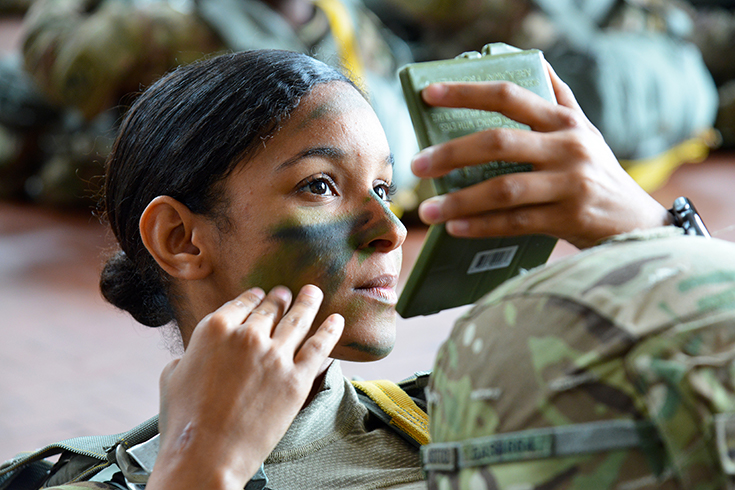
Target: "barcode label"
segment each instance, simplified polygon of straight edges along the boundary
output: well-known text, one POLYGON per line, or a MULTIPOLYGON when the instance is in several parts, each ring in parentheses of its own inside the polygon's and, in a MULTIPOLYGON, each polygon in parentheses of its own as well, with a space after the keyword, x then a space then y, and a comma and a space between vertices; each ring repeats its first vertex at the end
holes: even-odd
POLYGON ((480 252, 475 255, 469 268, 466 274, 471 274, 508 267, 511 263, 518 249, 518 246, 513 246, 480 252))

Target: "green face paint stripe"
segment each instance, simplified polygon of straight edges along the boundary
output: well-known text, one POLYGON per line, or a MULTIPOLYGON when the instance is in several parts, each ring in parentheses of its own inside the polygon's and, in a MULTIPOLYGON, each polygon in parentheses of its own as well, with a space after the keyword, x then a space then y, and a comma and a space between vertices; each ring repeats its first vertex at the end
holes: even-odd
POLYGON ((342 112, 338 110, 338 105, 333 102, 335 101, 328 101, 328 102, 321 104, 315 108, 301 121, 297 127, 297 129, 301 130, 307 126, 312 122, 316 120, 321 119, 328 115, 333 116, 337 116, 342 112))
MULTIPOLYGON (((390 203, 380 198, 374 190, 375 189, 370 189, 368 199, 372 199, 377 201, 383 209, 386 215, 390 219, 392 223, 403 228, 403 224, 397 216, 393 212, 390 208, 390 203)), ((369 202, 368 200, 364 202, 369 202)))
POLYGON ((273 287, 281 283, 294 289, 295 284, 304 285, 296 278, 301 277, 320 278, 320 285, 326 294, 335 292, 344 280, 344 268, 356 251, 360 265, 376 251, 376 247, 365 247, 373 238, 389 232, 389 225, 381 226, 369 226, 375 221, 371 211, 364 211, 355 216, 343 215, 329 222, 303 223, 315 219, 314 214, 305 213, 302 217, 289 219, 277 225, 271 232, 270 240, 278 245, 278 250, 259 261, 248 276, 241 281, 242 288, 257 285, 263 287, 273 287))
POLYGON ((345 250, 334 249, 344 240, 334 241, 335 235, 343 235, 349 224, 345 222, 332 223, 331 229, 325 224, 314 224, 304 225, 302 220, 290 219, 276 226, 269 239, 277 245, 274 251, 261 258, 246 277, 241 280, 241 286, 246 287, 254 285, 266 288, 271 288, 281 283, 295 291, 308 282, 317 282, 326 294, 336 292, 343 279, 344 273, 343 269, 352 254, 345 250))

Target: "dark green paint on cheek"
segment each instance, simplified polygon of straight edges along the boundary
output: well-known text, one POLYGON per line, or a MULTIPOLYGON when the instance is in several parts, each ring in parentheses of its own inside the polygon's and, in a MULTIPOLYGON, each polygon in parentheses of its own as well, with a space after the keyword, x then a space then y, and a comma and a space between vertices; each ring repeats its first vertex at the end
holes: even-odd
MULTIPOLYGON (((355 255, 360 265, 377 250, 370 243, 391 231, 391 227, 403 226, 384 201, 371 191, 366 200, 366 209, 356 214, 337 217, 332 216, 304 215, 313 223, 305 224, 302 220, 291 217, 278 225, 272 230, 269 240, 274 246, 271 253, 259 260, 248 275, 240 281, 243 288, 258 286, 267 291, 278 285, 285 285, 295 293, 303 286, 310 283, 319 285, 327 296, 335 293, 346 279, 346 265, 355 255), (380 210, 367 205, 373 200, 380 203, 380 210)), ((360 305, 355 305, 356 310, 360 310, 360 305)))
POLYGON ((262 258, 243 282, 243 286, 248 287, 256 285, 268 290, 277 285, 286 285, 295 292, 307 283, 314 283, 320 286, 326 294, 334 293, 344 280, 346 265, 356 250, 350 239, 350 230, 354 227, 353 220, 347 219, 338 220, 331 222, 305 225, 290 220, 277 226, 271 235, 270 240, 274 245, 273 252, 262 258))

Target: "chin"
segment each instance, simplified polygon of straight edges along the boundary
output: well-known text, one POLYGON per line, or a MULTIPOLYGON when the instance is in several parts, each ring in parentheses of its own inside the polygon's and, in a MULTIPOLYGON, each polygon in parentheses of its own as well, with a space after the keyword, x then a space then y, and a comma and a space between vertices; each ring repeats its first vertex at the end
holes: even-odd
POLYGON ((387 356, 392 350, 395 344, 395 318, 388 324, 375 323, 367 328, 363 335, 356 334, 359 327, 355 328, 346 327, 342 338, 333 351, 331 357, 347 361, 356 362, 368 362, 380 360, 387 356))

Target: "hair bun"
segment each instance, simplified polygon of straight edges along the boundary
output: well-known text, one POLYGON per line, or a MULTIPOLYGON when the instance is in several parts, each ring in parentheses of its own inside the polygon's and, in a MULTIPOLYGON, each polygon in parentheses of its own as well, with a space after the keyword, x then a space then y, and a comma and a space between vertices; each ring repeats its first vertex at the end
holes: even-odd
POLYGON ((105 263, 100 278, 100 289, 104 298, 115 307, 127 311, 139 322, 150 327, 159 327, 174 321, 174 314, 157 273, 146 273, 140 270, 129 256, 120 250, 105 263))

